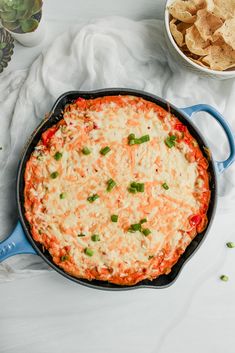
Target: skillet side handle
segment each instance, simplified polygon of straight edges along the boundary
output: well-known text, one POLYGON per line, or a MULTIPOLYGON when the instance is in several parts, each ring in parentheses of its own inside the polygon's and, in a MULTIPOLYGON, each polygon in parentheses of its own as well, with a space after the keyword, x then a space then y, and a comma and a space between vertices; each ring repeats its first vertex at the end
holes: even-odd
POLYGON ((235 160, 235 135, 233 135, 231 128, 227 121, 225 119, 216 109, 209 105, 203 104, 200 104, 196 105, 180 109, 190 118, 191 118, 193 114, 199 112, 203 111, 208 113, 215 119, 216 119, 223 129, 227 137, 229 143, 230 151, 230 156, 224 161, 215 161, 216 167, 217 167, 217 171, 220 173, 224 172, 235 160))
POLYGON ((21 254, 36 254, 35 250, 33 248, 27 239, 25 235, 22 227, 19 221, 13 231, 4 241, 0 242, 0 263, 9 257, 10 257, 14 255, 21 254))

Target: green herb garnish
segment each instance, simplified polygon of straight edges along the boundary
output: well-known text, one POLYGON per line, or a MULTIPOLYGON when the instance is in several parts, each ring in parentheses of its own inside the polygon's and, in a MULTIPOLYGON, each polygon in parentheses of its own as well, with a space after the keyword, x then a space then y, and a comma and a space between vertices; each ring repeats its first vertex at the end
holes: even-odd
POLYGON ((68 255, 65 255, 61 256, 60 260, 63 262, 67 260, 68 260, 69 256, 68 255))
POLYGON ((85 237, 86 235, 82 233, 80 233, 76 236, 81 237, 85 237))
POLYGON ((118 222, 118 215, 114 215, 116 214, 112 215, 111 216, 111 221, 114 222, 118 222))
POLYGON ((86 248, 84 251, 85 254, 91 257, 93 256, 94 252, 94 251, 89 248, 86 248))
POLYGON ((147 221, 147 219, 145 218, 140 220, 140 224, 146 223, 147 221))
POLYGON ((109 179, 107 182, 107 186, 106 190, 109 192, 116 186, 116 182, 112 179, 109 179))
POLYGON ((105 147, 100 150, 100 154, 104 155, 103 156, 107 154, 107 153, 111 151, 110 147, 107 146, 105 147))
POLYGON ((135 134, 131 133, 128 137, 128 144, 131 145, 141 144, 146 142, 150 141, 150 136, 148 135, 143 135, 142 137, 138 138, 135 137, 135 134))
POLYGON ((143 192, 144 192, 144 183, 142 183, 132 182, 128 188, 128 190, 130 193, 143 192))
POLYGON ((175 144, 176 136, 174 135, 170 135, 172 136, 168 136, 165 140, 165 144, 170 148, 173 148, 171 147, 175 146, 175 144))
POLYGON ((166 190, 170 189, 169 188, 168 184, 166 182, 162 184, 162 187, 166 190))
POLYGON ((58 177, 59 175, 60 174, 56 171, 52 173, 51 172, 50 176, 53 180, 54 179, 58 177))
POLYGON ((220 278, 222 281, 227 282, 229 279, 230 278, 226 275, 221 275, 220 278))
POLYGON ((93 195, 88 197, 87 200, 88 201, 91 203, 95 201, 95 200, 99 198, 99 195, 97 194, 93 194, 93 195))
POLYGON ((226 244, 228 248, 235 248, 235 243, 233 242, 227 242, 226 244))
POLYGON ((151 233, 150 229, 146 228, 144 229, 142 229, 142 233, 146 236, 147 236, 151 233))
POLYGON ((61 193, 60 195, 60 199, 65 199, 66 197, 66 193, 61 193))
POLYGON ((81 150, 84 155, 88 155, 92 152, 91 151, 88 147, 83 147, 83 149, 81 150))
POLYGON ((100 241, 100 236, 98 234, 94 234, 91 236, 91 240, 95 242, 100 241))
POLYGON ((62 158, 62 153, 58 152, 56 152, 54 156, 54 159, 58 161, 59 160, 62 158))
POLYGON ((131 225, 129 229, 130 233, 131 232, 141 231, 141 224, 139 223, 135 224, 131 224, 131 225))

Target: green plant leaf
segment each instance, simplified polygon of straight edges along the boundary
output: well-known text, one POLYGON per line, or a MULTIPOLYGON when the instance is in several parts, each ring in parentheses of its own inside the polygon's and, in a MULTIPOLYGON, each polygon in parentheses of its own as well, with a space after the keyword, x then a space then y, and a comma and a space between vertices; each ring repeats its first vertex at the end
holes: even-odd
POLYGON ((29 19, 28 19, 24 21, 20 21, 20 26, 23 32, 26 33, 35 31, 38 26, 38 21, 32 18, 31 18, 29 19))
POLYGON ((2 12, 0 17, 1 17, 2 20, 8 22, 12 22, 16 20, 17 12, 16 10, 12 10, 11 12, 2 12))
POLYGON ((4 50, 0 49, 0 63, 1 61, 1 60, 3 56, 3 51, 4 50))
POLYGON ((2 21, 2 23, 3 27, 4 27, 9 30, 12 31, 16 30, 19 26, 19 24, 20 26, 19 21, 10 22, 2 21))
POLYGON ((0 49, 4 49, 5 48, 7 44, 3 42, 0 42, 0 49))
POLYGON ((41 10, 42 6, 42 0, 34 0, 34 4, 31 11, 31 15, 33 15, 37 13, 41 10))

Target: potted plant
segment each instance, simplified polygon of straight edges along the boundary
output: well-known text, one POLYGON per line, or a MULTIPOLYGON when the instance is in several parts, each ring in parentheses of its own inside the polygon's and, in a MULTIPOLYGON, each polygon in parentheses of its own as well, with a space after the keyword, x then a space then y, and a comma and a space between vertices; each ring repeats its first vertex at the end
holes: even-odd
POLYGON ((33 46, 38 44, 42 40, 44 35, 42 26, 41 22, 42 14, 42 0, 0 0, 0 17, 1 25, 6 29, 11 32, 12 36, 22 44, 28 46, 33 46))
POLYGON ((13 44, 14 41, 10 33, 5 30, 4 28, 0 28, 0 73, 6 68, 10 60, 13 53, 14 43, 13 44))

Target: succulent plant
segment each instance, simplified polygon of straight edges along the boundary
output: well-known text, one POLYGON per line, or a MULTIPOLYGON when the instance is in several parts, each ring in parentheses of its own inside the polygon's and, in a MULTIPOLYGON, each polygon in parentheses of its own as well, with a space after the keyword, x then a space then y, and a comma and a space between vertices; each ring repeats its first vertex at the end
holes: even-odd
POLYGON ((5 67, 7 67, 8 63, 11 59, 11 57, 13 53, 14 43, 13 44, 14 41, 10 33, 5 30, 4 28, 0 28, 0 73, 2 72, 5 67))
POLYGON ((0 21, 3 27, 13 32, 20 33, 24 33, 31 32, 35 31, 39 24, 41 17, 42 0, 0 0, 0 21))

